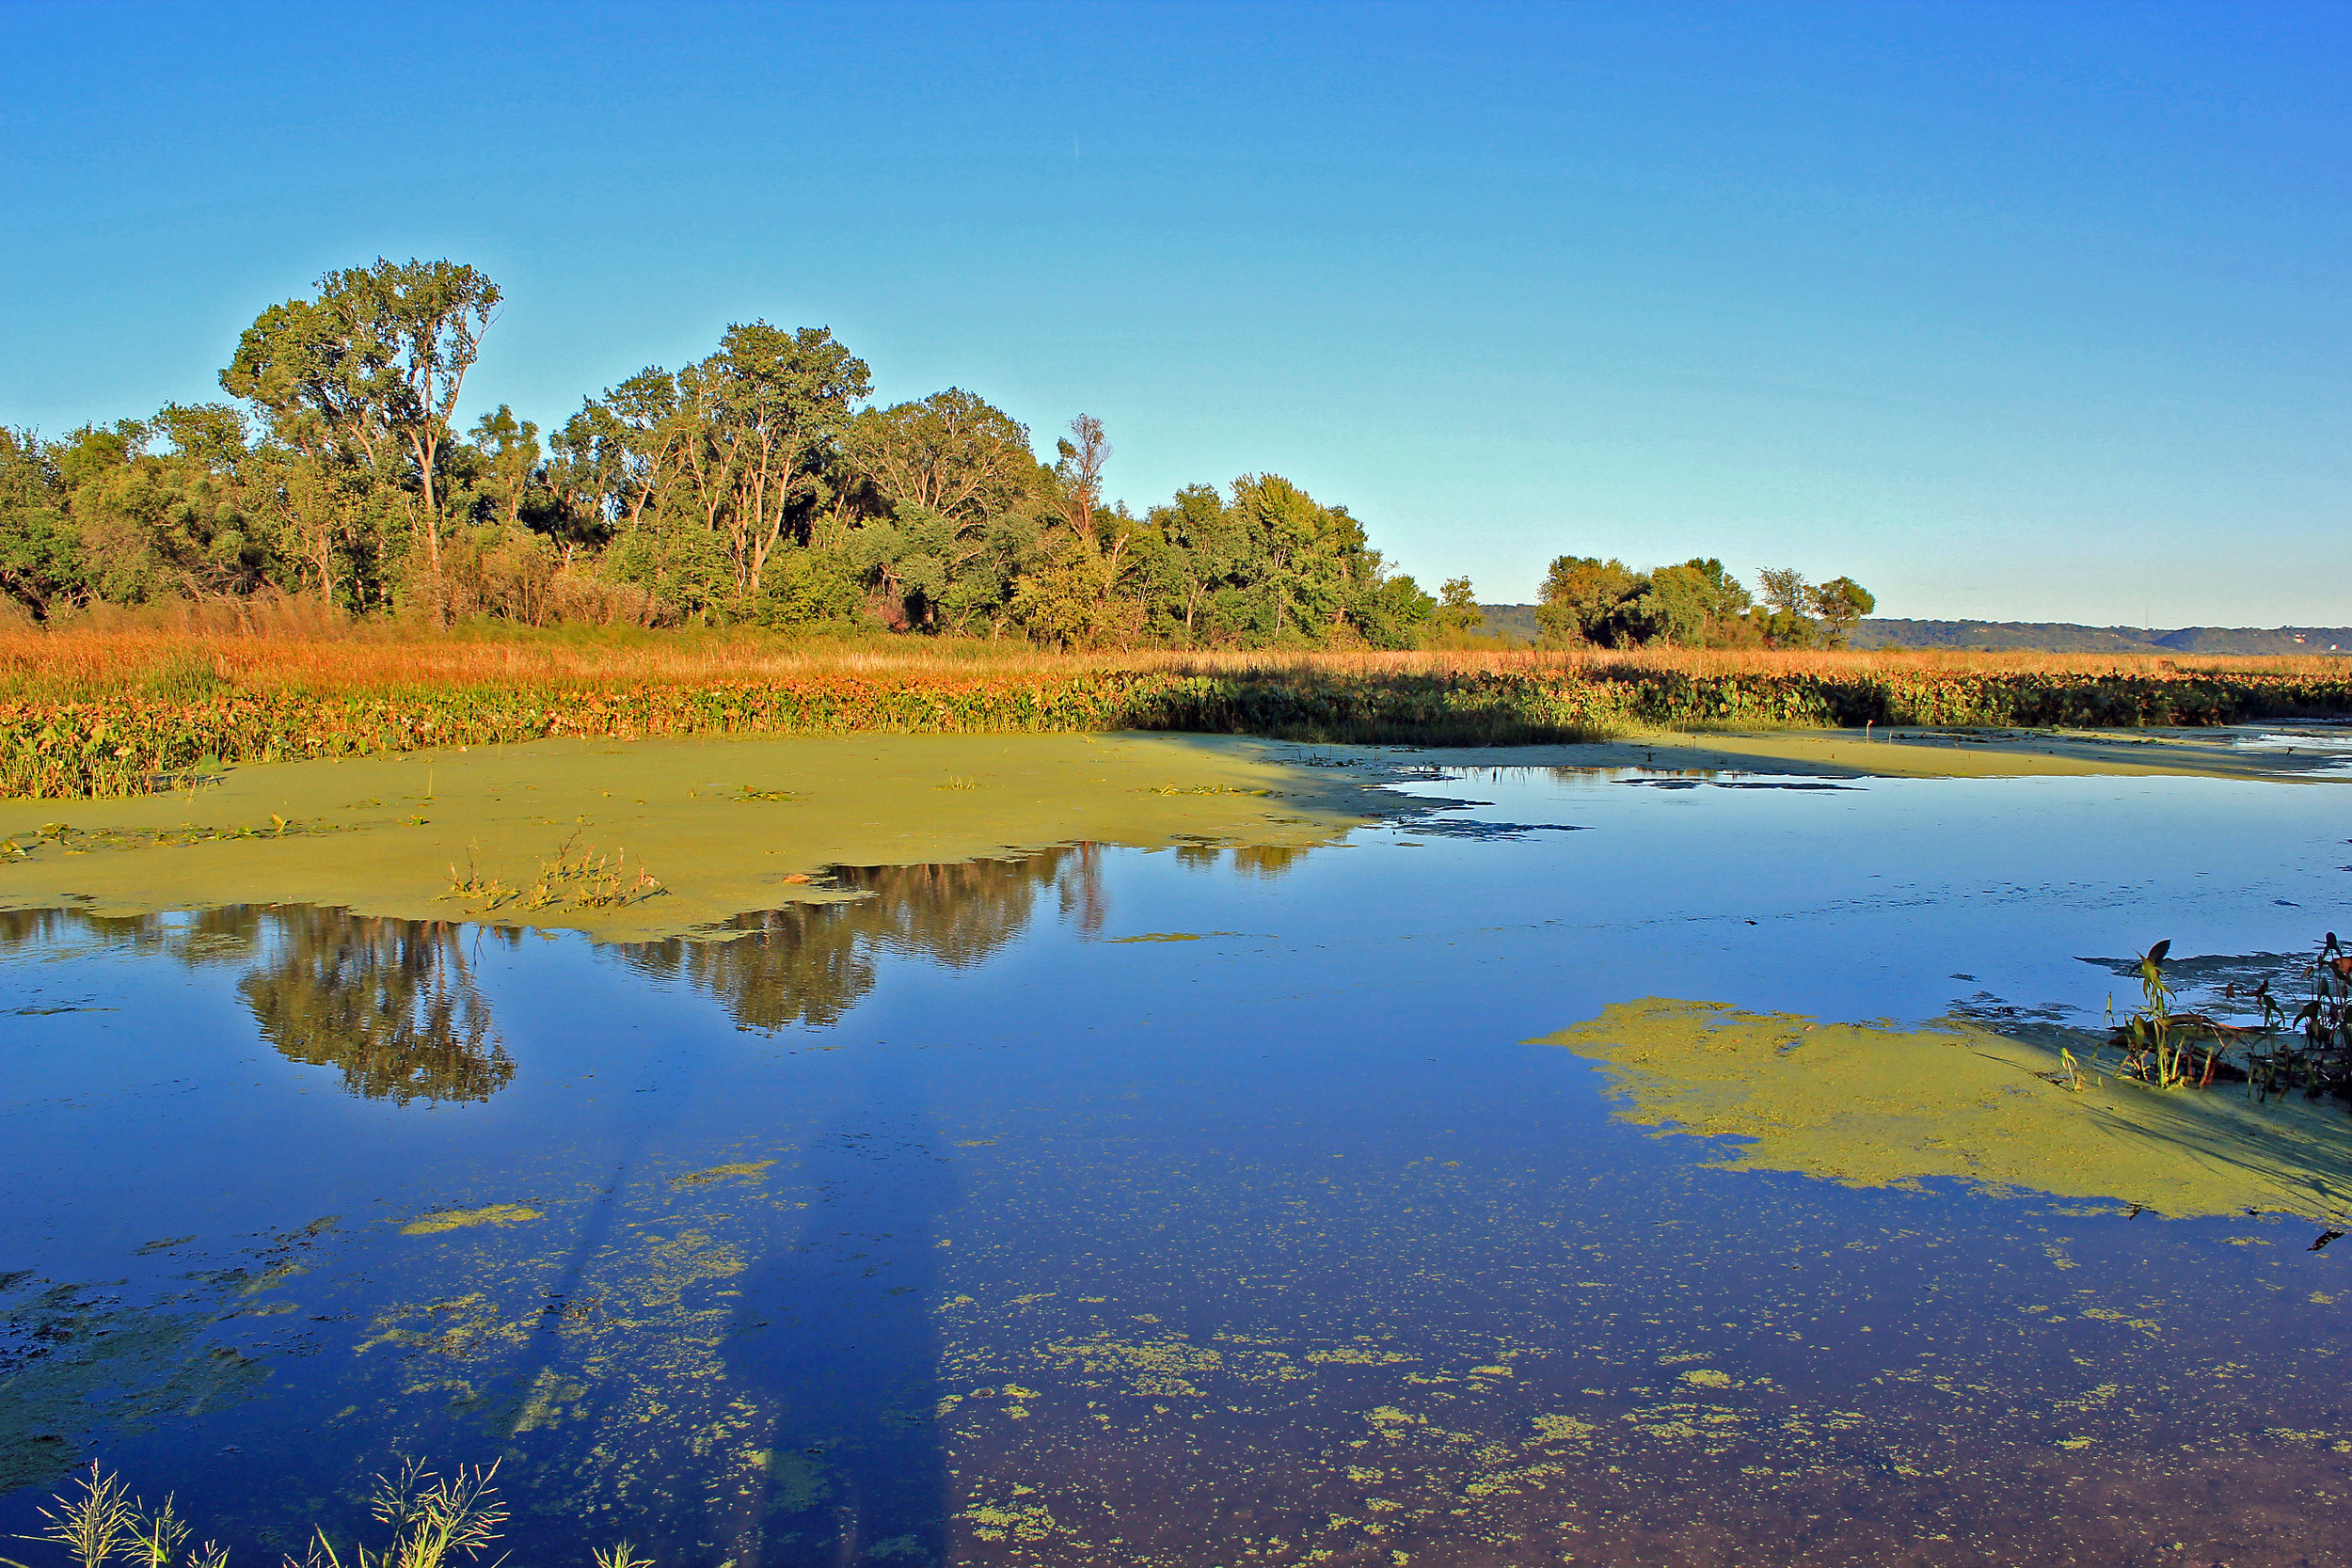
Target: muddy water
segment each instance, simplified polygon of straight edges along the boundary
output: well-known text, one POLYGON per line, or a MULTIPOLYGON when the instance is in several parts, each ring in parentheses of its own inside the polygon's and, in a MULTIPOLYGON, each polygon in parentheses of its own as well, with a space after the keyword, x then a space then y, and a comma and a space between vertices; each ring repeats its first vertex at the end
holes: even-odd
POLYGON ((1719 1168, 1714 1144, 1622 1122, 1597 1064, 1535 1037, 1657 995, 1834 1020, 2090 1022, 2131 987, 2105 965, 2168 936, 2177 955, 2281 963, 2352 917, 2341 786, 2164 779, 1824 781, 1503 772, 1431 779, 1426 794, 1485 800, 1316 849, 1063 850, 1015 861, 843 872, 860 901, 739 917, 738 941, 640 945, 253 907, 136 921, 11 915, 0 991, 0 1529, 23 1529, 65 1471, 95 1456, 253 1560, 296 1545, 310 1521, 363 1531, 367 1476, 399 1453, 500 1465, 518 1560, 572 1561, 625 1534, 666 1562, 2323 1562, 2344 1556, 2352 1242, 2313 1253, 2318 1213, 2187 1219, 1947 1180, 1857 1189, 1787 1172, 1719 1168))

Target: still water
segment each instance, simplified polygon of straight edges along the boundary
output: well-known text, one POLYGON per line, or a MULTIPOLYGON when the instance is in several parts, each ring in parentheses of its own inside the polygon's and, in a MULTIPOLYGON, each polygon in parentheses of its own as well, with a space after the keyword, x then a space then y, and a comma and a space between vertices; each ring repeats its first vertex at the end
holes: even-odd
POLYGON ((1303 854, 1210 845, 1153 853, 1078 847, 1011 861, 839 872, 856 902, 743 916, 736 941, 599 947, 575 936, 380 922, 310 908, 230 909, 133 922, 28 912, 0 927, 0 1530, 24 1530, 67 1471, 95 1457, 253 1562, 296 1548, 311 1524, 364 1533, 368 1477, 400 1456, 499 1465, 518 1562, 572 1562, 625 1535, 666 1564, 1184 1563, 2330 1562, 2352 1550, 2344 1334, 2352 1314, 2352 1244, 2312 1252, 2316 1225, 2292 1215, 2191 1221, 1940 1183, 1897 1192, 1709 1167, 1720 1148, 1621 1124, 1592 1064, 1530 1038, 1652 994, 1849 1019, 2094 1020, 2128 985, 2103 964, 2169 937, 2176 956, 2295 955, 2352 919, 2344 786, 2157 779, 1816 782, 1508 770, 1406 786, 1454 805, 1303 854))

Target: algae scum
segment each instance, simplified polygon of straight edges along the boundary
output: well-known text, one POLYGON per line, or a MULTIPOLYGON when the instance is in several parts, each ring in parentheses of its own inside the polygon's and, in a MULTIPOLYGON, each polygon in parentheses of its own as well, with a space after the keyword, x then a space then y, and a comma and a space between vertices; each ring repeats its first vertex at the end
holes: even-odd
POLYGON ((2094 1037, 2134 992, 2112 966, 2161 936, 2216 977, 2282 972, 2352 906, 2341 785, 2163 778, 1876 781, 1501 772, 1432 778, 1424 792, 1483 800, 1312 846, 1049 849, 1003 860, 836 870, 826 901, 734 917, 723 939, 624 942, 281 905, 156 916, 21 912, 0 928, 0 1529, 22 1530, 70 1468, 97 1457, 252 1561, 366 1523, 366 1477, 402 1453, 500 1465, 517 1561, 579 1561, 625 1534, 666 1563, 2318 1562, 2344 1556, 2352 1418, 2343 1389, 2352 1243, 2312 1248, 2340 1219, 2352 1117, 2340 1106, 2052 1084, 2053 1043, 2094 1037))

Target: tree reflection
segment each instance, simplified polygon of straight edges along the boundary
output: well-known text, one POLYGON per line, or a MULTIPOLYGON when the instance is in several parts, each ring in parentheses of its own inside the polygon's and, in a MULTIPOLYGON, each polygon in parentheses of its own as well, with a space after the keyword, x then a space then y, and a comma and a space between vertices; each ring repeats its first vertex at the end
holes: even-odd
POLYGON ((93 938, 189 965, 241 963, 250 966, 237 984, 264 1040, 292 1061, 341 1069, 343 1086, 354 1095, 395 1102, 485 1101, 512 1079, 516 1069, 492 1027, 490 1011, 452 925, 352 915, 347 911, 302 906, 230 906, 190 913, 114 918, 68 910, 0 912, 0 946, 93 938))
POLYGON ((305 907, 269 911, 264 956, 238 983, 265 1040, 291 1060, 338 1068, 346 1090, 364 1098, 392 1101, 484 1101, 514 1078, 515 1065, 492 1028, 490 1013, 453 924, 355 916, 342 910, 305 907))
MULTIPOLYGON (((246 970, 237 983, 265 1041, 292 1061, 337 1068, 349 1093, 394 1102, 485 1101, 513 1079, 516 1068, 498 1035, 463 943, 520 939, 515 930, 355 915, 344 910, 300 906, 232 906, 189 913, 115 918, 71 910, 0 911, 0 949, 93 939, 196 966, 235 962, 246 970)), ((954 968, 975 966, 1000 951, 1027 928, 1049 889, 1062 918, 1091 938, 1102 930, 1107 914, 1101 847, 1087 843, 1012 858, 966 863, 834 868, 827 888, 842 898, 738 915, 706 935, 611 947, 626 966, 647 976, 681 982, 716 999, 743 1029, 834 1025, 875 988, 879 952, 916 955, 954 968)), ((1235 875, 1267 879, 1284 874, 1306 851, 1277 847, 1184 845, 1176 856, 1190 870, 1227 864, 1235 875)))
POLYGON ((834 868, 831 885, 853 896, 843 902, 802 904, 734 917, 719 929, 741 936, 625 944, 616 949, 623 961, 642 974, 682 981, 718 1000, 740 1027, 769 1031, 794 1024, 820 1026, 835 1023, 874 987, 876 950, 919 955, 959 969, 978 963, 1001 949, 1028 926, 1042 890, 1055 889, 1062 913, 1090 934, 1101 927, 1105 910, 1098 848, 1089 845, 1009 859, 943 864, 834 868))

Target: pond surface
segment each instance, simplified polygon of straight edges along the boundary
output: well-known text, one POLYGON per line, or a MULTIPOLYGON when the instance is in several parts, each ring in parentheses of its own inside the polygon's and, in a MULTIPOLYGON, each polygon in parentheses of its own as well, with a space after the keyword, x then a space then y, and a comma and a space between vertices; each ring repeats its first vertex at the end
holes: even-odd
POLYGON ((1604 1075, 1537 1037, 1653 994, 1841 1019, 2095 1020, 2132 988, 2106 965, 2168 937, 2179 957, 2304 955, 2324 929, 2352 929, 2352 819, 2340 786, 2145 778, 1843 782, 1517 771, 1431 777, 1422 794, 1477 800, 1312 851, 1073 849, 960 866, 843 870, 861 901, 743 917, 739 941, 600 948, 576 937, 373 921, 310 908, 234 909, 135 922, 24 913, 0 926, 0 1530, 24 1530, 69 1469, 96 1457, 253 1562, 298 1546, 310 1523, 364 1531, 368 1478, 401 1455, 500 1465, 517 1562, 573 1562, 626 1535, 665 1564, 1182 1563, 2328 1562, 2352 1551, 2344 1330, 2352 1316, 2352 1243, 2319 1252, 2309 1215, 2190 1221, 1943 1183, 1884 1191, 1708 1165, 1721 1148, 1614 1122, 1604 1075))

